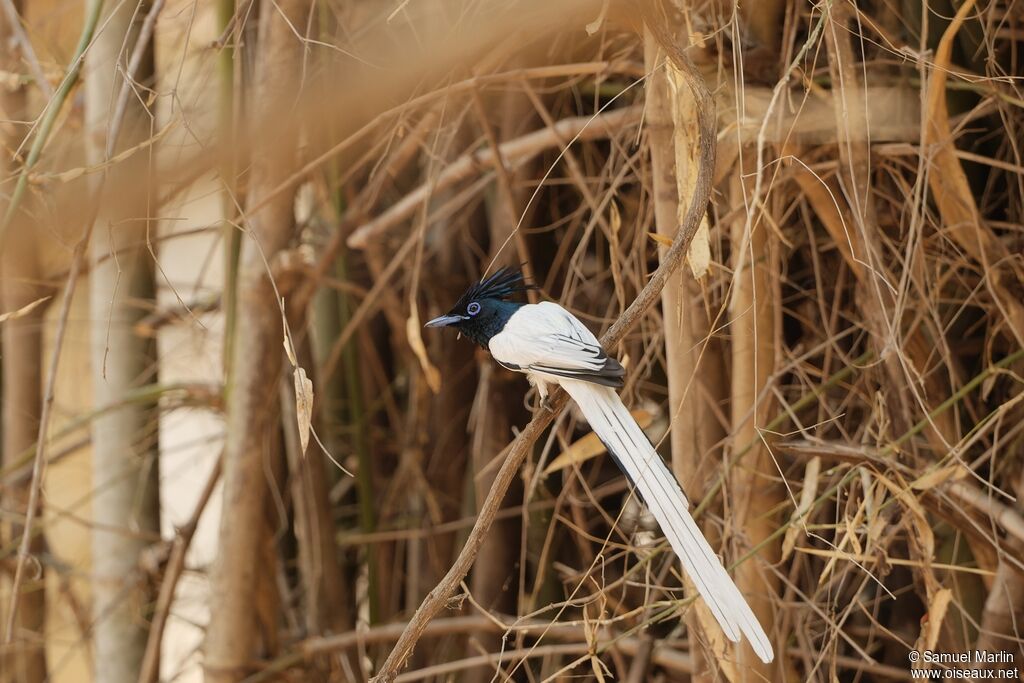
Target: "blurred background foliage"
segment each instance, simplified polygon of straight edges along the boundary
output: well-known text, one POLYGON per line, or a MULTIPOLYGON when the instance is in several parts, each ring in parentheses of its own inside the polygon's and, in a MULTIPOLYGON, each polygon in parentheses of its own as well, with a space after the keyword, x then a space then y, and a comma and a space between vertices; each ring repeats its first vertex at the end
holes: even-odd
POLYGON ((768 666, 725 640, 701 603, 693 601, 666 542, 577 412, 568 407, 530 448, 463 582, 424 632, 398 680, 908 680, 910 650, 1021 652, 1018 624, 1024 613, 1024 441, 1021 372, 1024 367, 1024 97, 1020 88, 1024 13, 1014 1, 622 2, 280 0, 0 1, 3 418, 0 681, 364 681, 376 674, 411 616, 455 563, 482 508, 513 438, 529 421, 537 400, 523 379, 498 367, 467 340, 421 330, 475 279, 498 266, 521 266, 537 287, 530 300, 556 299, 601 334, 623 313, 664 258, 704 176, 713 183, 704 221, 658 302, 611 351, 628 368, 624 399, 675 470, 703 527, 772 636, 778 657, 768 666), (714 130, 704 132, 678 54, 684 50, 712 94, 714 130), (716 164, 701 166, 701 133, 714 137, 716 164))

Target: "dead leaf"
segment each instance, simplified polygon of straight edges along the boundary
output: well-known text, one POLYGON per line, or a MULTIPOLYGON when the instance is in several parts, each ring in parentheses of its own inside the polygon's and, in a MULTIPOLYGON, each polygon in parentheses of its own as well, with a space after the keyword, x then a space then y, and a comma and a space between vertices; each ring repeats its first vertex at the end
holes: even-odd
POLYGON ((283 333, 283 346, 287 357, 292 366, 296 368, 298 367, 296 356, 289 333, 287 321, 284 312, 284 300, 282 299, 280 303, 281 307, 281 314, 283 333))
POLYGON ((933 66, 925 92, 925 115, 927 124, 922 132, 922 148, 927 150, 931 166, 928 175, 930 189, 947 233, 984 270, 986 286, 992 293, 1018 343, 1024 343, 1024 305, 1010 287, 1020 274, 1013 272, 1014 260, 1006 247, 983 220, 967 175, 958 157, 948 108, 947 83, 958 33, 973 11, 977 0, 966 0, 958 8, 953 20, 946 27, 934 53, 933 66))
POLYGON ((673 240, 666 236, 658 233, 648 232, 648 236, 657 243, 664 246, 669 247, 673 244, 673 240))
POLYGON ((609 3, 608 0, 603 1, 600 13, 596 19, 586 24, 585 29, 588 36, 591 36, 598 32, 605 21, 607 15, 609 3))
POLYGON ((807 463, 801 495, 797 508, 793 511, 790 524, 785 536, 782 548, 782 560, 788 559, 794 549, 797 537, 806 527, 804 517, 810 509, 816 499, 820 475, 821 460, 819 456, 815 456, 807 463))
POLYGON ((958 480, 967 476, 968 472, 959 462, 945 467, 937 467, 927 472, 911 483, 911 488, 917 490, 928 490, 951 480, 958 480))
MULTIPOLYGON (((673 136, 678 201, 678 219, 681 225, 689 209, 689 198, 693 196, 696 181, 698 165, 693 157, 694 143, 699 137, 695 105, 683 74, 670 62, 666 65, 667 77, 670 88, 674 135, 673 136)), ((699 280, 707 274, 711 264, 710 236, 708 220, 706 214, 702 219, 688 249, 687 260, 694 278, 699 280)))
POLYGON ((43 303, 53 297, 47 296, 36 300, 14 311, 0 314, 0 323, 5 322, 23 317, 30 313, 43 303))
POLYGON ((419 361, 429 387, 435 395, 439 392, 441 384, 440 372, 431 363, 420 333, 422 327, 419 320, 417 308, 413 307, 406 324, 407 339, 411 348, 419 361))
POLYGON ((29 183, 39 184, 51 181, 56 181, 62 183, 68 183, 86 175, 97 173, 122 162, 139 152, 153 146, 161 139, 177 126, 177 121, 172 121, 141 143, 118 153, 105 162, 90 166, 78 167, 57 173, 45 172, 34 172, 29 174, 29 183))
MULTIPOLYGON (((818 586, 824 586, 830 577, 840 557, 849 557, 849 553, 845 549, 847 545, 851 543, 861 525, 866 509, 866 503, 862 501, 858 507, 852 519, 848 517, 841 521, 842 526, 845 527, 843 535, 840 539, 838 544, 834 546, 834 551, 819 575, 818 586)), ((801 552, 808 549, 800 547, 801 552)), ((840 527, 837 523, 837 532, 840 527)))
POLYGON ((941 588, 930 598, 926 618, 922 622, 922 629, 914 648, 918 652, 935 650, 940 634, 942 625, 952 599, 952 591, 948 588, 941 588))
POLYGON ((0 88, 9 92, 14 92, 21 87, 22 78, 20 74, 5 70, 0 70, 0 88))
POLYGON ((876 472, 872 474, 908 512, 909 521, 912 528, 907 535, 910 549, 917 554, 921 564, 921 572, 929 602, 933 599, 941 586, 932 569, 931 564, 934 560, 935 554, 935 544, 934 533, 922 505, 915 495, 911 494, 910 487, 893 481, 880 473, 876 472))
POLYGON ((612 232, 617 235, 620 231, 622 222, 620 209, 619 208, 617 202, 613 201, 610 204, 610 217, 609 226, 612 232))
POLYGON ((302 367, 296 367, 293 374, 295 391, 296 407, 296 413, 301 452, 305 456, 310 437, 313 402, 313 384, 302 367))

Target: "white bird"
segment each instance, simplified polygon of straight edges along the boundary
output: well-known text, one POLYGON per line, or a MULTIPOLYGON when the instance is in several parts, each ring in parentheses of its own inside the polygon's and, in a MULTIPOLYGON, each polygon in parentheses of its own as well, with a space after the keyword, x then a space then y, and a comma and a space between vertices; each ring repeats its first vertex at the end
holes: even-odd
POLYGON ((624 367, 606 354, 596 337, 571 313, 555 303, 524 304, 507 300, 510 295, 527 289, 519 272, 503 269, 472 286, 448 313, 425 324, 429 327, 452 326, 488 350, 500 365, 525 374, 546 405, 550 385, 560 385, 578 405, 586 420, 651 511, 696 588, 728 638, 737 643, 745 636, 760 659, 767 663, 773 660, 773 649, 765 631, 690 514, 689 503, 676 480, 614 390, 623 385, 624 367))

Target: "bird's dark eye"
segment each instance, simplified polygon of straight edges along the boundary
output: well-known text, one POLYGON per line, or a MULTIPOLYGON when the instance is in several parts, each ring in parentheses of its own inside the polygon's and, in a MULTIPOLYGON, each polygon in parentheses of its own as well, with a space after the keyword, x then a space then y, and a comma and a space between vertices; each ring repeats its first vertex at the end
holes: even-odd
POLYGON ((480 304, 476 302, 472 302, 468 304, 466 311, 469 315, 473 316, 479 313, 481 308, 480 304))

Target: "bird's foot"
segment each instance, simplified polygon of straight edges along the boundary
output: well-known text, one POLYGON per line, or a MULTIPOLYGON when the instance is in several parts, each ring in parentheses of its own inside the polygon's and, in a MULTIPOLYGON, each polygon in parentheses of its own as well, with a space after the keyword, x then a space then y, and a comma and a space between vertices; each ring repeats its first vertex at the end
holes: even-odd
POLYGON ((554 406, 549 396, 545 395, 546 396, 541 397, 540 402, 541 407, 548 412, 556 412, 554 406))

